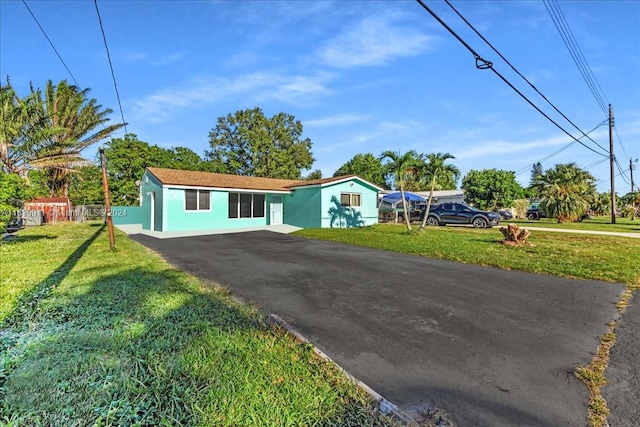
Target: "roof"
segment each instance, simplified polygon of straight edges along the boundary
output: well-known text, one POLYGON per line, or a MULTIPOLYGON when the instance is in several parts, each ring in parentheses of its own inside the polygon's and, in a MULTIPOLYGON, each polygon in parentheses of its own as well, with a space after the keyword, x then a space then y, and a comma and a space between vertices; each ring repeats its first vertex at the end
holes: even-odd
MULTIPOLYGON (((353 178, 369 183, 356 175, 351 175, 311 180, 293 180, 256 177, 236 175, 207 172, 148 167, 147 171, 157 178, 164 185, 174 185, 200 187, 239 189, 270 191, 289 191, 295 188, 299 187, 330 184, 340 181, 345 181, 353 178)), ((374 184, 368 183, 372 185, 377 188, 374 184)))

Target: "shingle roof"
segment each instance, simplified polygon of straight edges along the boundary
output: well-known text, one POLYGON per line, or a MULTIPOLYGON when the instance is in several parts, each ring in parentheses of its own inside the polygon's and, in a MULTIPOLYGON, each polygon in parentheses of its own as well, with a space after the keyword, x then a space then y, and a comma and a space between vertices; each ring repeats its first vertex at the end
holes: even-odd
POLYGON ((244 176, 225 174, 207 172, 148 167, 147 170, 159 180, 163 185, 175 185, 201 187, 241 189, 271 191, 289 191, 294 188, 298 187, 323 184, 350 178, 358 176, 352 175, 312 180, 292 180, 244 176))

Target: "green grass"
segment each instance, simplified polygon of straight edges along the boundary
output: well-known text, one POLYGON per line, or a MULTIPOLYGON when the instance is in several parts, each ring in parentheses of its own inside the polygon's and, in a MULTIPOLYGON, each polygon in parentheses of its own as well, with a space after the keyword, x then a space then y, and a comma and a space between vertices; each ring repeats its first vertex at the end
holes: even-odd
POLYGON ((295 343, 282 329, 269 326, 262 314, 252 308, 234 303, 225 291, 204 285, 193 277, 172 268, 155 255, 117 232, 117 251, 110 251, 106 231, 98 225, 61 224, 23 230, 18 238, 0 242, 0 315, 2 331, 0 335, 0 424, 19 426, 99 426, 116 425, 139 426, 304 426, 329 425, 376 426, 390 425, 390 421, 376 413, 371 402, 332 365, 316 358, 309 347, 295 343))
MULTIPOLYGON (((498 228, 488 229, 477 229, 462 227, 428 227, 422 232, 407 232, 404 225, 381 224, 371 227, 344 229, 305 229, 294 233, 300 236, 331 241, 420 256, 572 278, 591 279, 623 283, 628 288, 616 305, 621 313, 628 304, 631 297, 640 287, 640 270, 637 265, 640 258, 640 239, 600 235, 551 232, 532 230, 529 240, 532 246, 513 247, 499 244, 503 237, 498 228)), ((575 375, 586 384, 591 396, 586 417, 591 427, 604 427, 609 410, 600 389, 607 384, 605 374, 611 347, 615 344, 617 323, 612 319, 608 332, 604 334, 592 360, 589 365, 576 367, 575 375)), ((560 225, 546 221, 513 221, 522 226, 581 228, 587 230, 638 232, 640 221, 619 221, 617 225, 606 224, 604 218, 590 222, 560 225)))
POLYGON ((640 240, 631 238, 610 236, 533 231, 529 239, 533 246, 513 247, 499 244, 503 237, 498 227, 489 229, 478 229, 463 227, 427 227, 423 233, 415 233, 408 234, 404 225, 388 224, 382 224, 371 227, 342 229, 306 229, 295 232, 296 235, 428 257, 537 273, 576 278, 596 279, 635 285, 640 276, 638 261, 640 257, 640 240))

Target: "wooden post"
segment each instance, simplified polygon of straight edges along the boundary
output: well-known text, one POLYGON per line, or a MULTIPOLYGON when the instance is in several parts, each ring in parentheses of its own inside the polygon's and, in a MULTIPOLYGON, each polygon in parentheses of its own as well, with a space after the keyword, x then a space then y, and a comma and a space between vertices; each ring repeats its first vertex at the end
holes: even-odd
POLYGON ((104 148, 99 149, 101 163, 102 175, 102 181, 103 185, 104 197, 106 220, 109 235, 110 247, 112 250, 115 249, 115 239, 111 211, 110 196, 107 177, 106 156, 105 158, 104 148))

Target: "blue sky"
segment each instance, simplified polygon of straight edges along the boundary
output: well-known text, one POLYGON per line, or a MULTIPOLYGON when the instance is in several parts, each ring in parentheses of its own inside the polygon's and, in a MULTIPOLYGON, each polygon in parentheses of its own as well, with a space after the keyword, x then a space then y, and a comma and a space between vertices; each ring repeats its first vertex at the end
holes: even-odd
MULTIPOLYGON (((208 147, 208 135, 219 117, 243 109, 261 107, 268 117, 282 111, 294 116, 304 124, 304 136, 313 140, 314 168, 328 176, 357 153, 416 150, 421 153, 449 152, 457 158, 451 162, 465 174, 472 169, 495 168, 516 171, 521 184, 528 184, 531 165, 568 145, 573 140, 531 107, 491 70, 477 70, 472 54, 415 1, 132 1, 98 0, 128 130, 142 140, 162 147, 187 146, 202 155, 208 147)), ((451 0, 460 13, 570 120, 586 133, 606 120, 606 115, 587 86, 542 1, 467 1, 451 0)), ((626 176, 616 170, 616 190, 620 195, 629 191, 629 158, 640 158, 640 0, 626 1, 562 1, 558 4, 608 103, 613 105, 616 127, 614 152, 626 176)), ((90 94, 104 106, 113 109, 112 120, 120 122, 120 114, 93 0, 26 1, 80 86, 92 88, 90 94)), ((0 0, 0 75, 9 77, 20 95, 27 95, 30 82, 42 88, 47 80, 73 80, 21 0, 0 0)), ((501 74, 568 132, 577 137, 581 135, 502 61, 443 1, 426 1, 424 2, 501 74)), ((595 175, 601 192, 610 188, 607 158, 575 143, 542 163, 545 170, 558 163, 575 162, 595 175)), ((589 135, 608 150, 608 128, 602 125, 589 135)), ((640 184, 640 168, 634 171, 634 181, 640 184)), ((590 141, 582 139, 586 146, 602 151, 590 141)), ((92 159, 95 147, 84 154, 92 159)))

